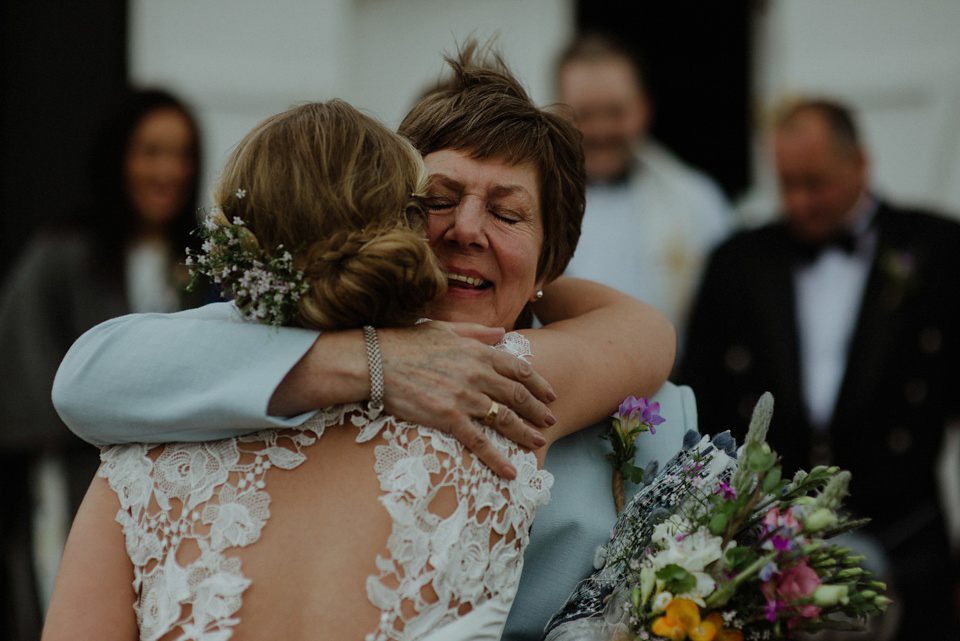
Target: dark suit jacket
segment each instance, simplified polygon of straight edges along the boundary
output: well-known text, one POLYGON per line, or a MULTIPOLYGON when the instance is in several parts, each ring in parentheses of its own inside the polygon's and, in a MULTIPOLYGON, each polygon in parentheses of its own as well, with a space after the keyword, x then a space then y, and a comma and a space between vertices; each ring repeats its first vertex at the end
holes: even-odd
POLYGON ((869 527, 896 563, 912 563, 911 556, 935 546, 935 558, 942 564, 947 553, 934 469, 947 423, 960 417, 960 224, 927 213, 897 209, 882 203, 877 213, 878 242, 847 360, 847 367, 828 434, 820 439, 812 433, 802 397, 793 277, 794 252, 787 228, 781 222, 738 234, 716 250, 710 260, 692 315, 679 379, 696 390, 701 431, 710 434, 727 429, 742 437, 755 401, 764 390, 774 394, 775 410, 768 441, 781 456, 785 473, 829 461, 853 472, 849 507, 874 520, 869 527))

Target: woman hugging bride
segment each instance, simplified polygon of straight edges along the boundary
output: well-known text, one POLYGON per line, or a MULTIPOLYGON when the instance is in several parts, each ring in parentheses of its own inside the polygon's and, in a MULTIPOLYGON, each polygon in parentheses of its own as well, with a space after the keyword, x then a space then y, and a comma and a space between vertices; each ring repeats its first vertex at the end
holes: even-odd
POLYGON ((498 638, 514 596, 536 507, 548 501, 552 478, 542 467, 548 444, 605 417, 625 396, 655 392, 673 365, 674 331, 661 315, 639 302, 599 285, 559 277, 576 245, 583 208, 583 174, 579 135, 564 117, 536 108, 508 74, 471 65, 469 53, 454 65, 465 107, 452 113, 442 91, 411 114, 401 128, 414 145, 341 101, 306 104, 265 120, 246 136, 231 156, 215 194, 224 215, 208 219, 208 244, 196 267, 221 279, 236 299, 195 314, 329 331, 348 338, 344 361, 362 364, 339 377, 326 406, 302 425, 195 443, 104 447, 101 466, 70 533, 44 631, 44 639, 314 639, 415 639, 498 638), (372 329, 412 326, 422 315, 440 321, 471 321, 508 330, 495 349, 533 364, 552 387, 550 410, 542 415, 543 432, 527 428, 515 444, 497 431, 519 421, 514 412, 479 392, 475 395, 477 436, 507 462, 498 475, 451 435, 394 418, 391 401, 385 404, 377 330, 372 329), (530 303, 544 296, 543 328, 514 330, 530 303), (498 105, 498 119, 470 118, 476 106, 498 105), (270 297, 253 281, 270 282, 270 297))

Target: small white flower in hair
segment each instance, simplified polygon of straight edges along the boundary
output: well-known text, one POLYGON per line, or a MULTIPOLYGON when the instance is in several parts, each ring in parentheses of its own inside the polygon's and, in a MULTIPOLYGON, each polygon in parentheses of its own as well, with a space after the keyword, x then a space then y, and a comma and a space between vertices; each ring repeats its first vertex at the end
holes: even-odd
MULTIPOLYGON (((309 288, 302 271, 295 269, 292 254, 280 245, 276 248, 278 255, 271 255, 260 249, 244 221, 235 215, 230 223, 222 207, 216 205, 206 218, 198 233, 202 240, 202 254, 188 250, 188 263, 191 273, 191 287, 197 276, 205 276, 233 293, 235 302, 245 318, 280 326, 296 315, 298 300, 309 288), (254 241, 251 248, 243 241, 249 236, 254 241)), ((246 196, 246 189, 238 189, 233 193, 238 199, 246 196)))

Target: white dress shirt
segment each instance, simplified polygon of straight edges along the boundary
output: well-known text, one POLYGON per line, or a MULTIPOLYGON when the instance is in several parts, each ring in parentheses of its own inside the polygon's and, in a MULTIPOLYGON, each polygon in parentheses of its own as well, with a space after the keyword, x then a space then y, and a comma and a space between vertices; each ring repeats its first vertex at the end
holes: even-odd
POLYGON ((733 226, 734 216, 722 192, 711 179, 683 163, 664 148, 649 140, 635 153, 634 166, 627 180, 616 184, 589 184, 586 195, 587 202, 578 247, 566 271, 568 275, 600 282, 648 303, 662 312, 673 322, 682 338, 689 304, 697 286, 706 257, 715 245, 727 236, 733 226))
POLYGON ((856 240, 855 250, 849 254, 837 247, 825 248, 811 264, 795 267, 794 276, 802 393, 813 429, 825 429, 831 420, 847 364, 847 358, 877 242, 877 232, 871 225, 877 206, 875 199, 865 194, 858 201, 849 218, 857 221, 852 231, 856 240))
POLYGON ((131 312, 174 312, 179 310, 180 304, 178 293, 172 283, 171 274, 171 256, 170 249, 166 242, 148 240, 135 243, 128 249, 126 257, 126 292, 131 312))

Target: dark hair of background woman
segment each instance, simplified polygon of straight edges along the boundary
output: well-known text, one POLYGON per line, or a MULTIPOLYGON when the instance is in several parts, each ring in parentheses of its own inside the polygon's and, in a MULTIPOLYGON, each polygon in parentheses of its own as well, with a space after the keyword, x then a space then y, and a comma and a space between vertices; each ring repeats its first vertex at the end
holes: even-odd
POLYGON ((168 227, 167 236, 174 251, 183 256, 186 247, 196 244, 191 232, 197 227, 198 175, 201 165, 199 131, 196 121, 188 107, 169 92, 158 89, 129 90, 118 100, 114 108, 103 122, 92 147, 90 162, 92 199, 67 220, 67 226, 86 232, 94 242, 99 269, 114 278, 122 278, 126 247, 136 236, 141 219, 129 197, 126 173, 126 158, 131 139, 137 127, 148 114, 160 109, 175 109, 185 117, 193 133, 192 160, 196 171, 186 202, 168 227))

